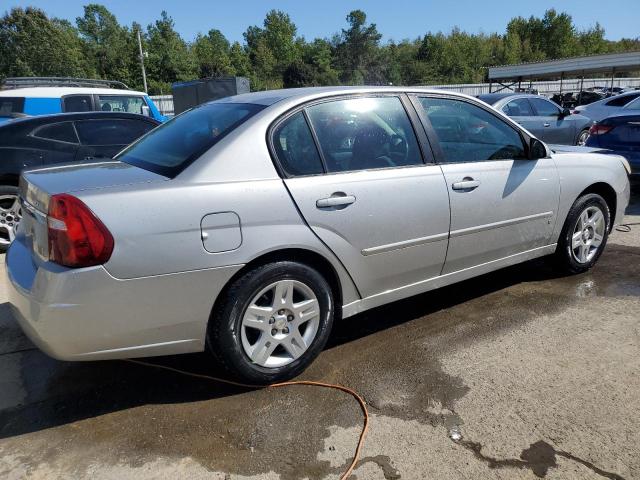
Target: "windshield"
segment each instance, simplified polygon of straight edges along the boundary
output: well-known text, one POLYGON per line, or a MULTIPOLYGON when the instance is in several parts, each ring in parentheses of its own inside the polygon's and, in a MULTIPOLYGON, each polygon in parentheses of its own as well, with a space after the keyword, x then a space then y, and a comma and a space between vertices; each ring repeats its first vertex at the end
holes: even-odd
POLYGON ((209 103, 195 108, 176 117, 153 130, 116 156, 116 159, 171 178, 175 177, 194 161, 226 135, 265 107, 261 105, 234 103, 209 103))

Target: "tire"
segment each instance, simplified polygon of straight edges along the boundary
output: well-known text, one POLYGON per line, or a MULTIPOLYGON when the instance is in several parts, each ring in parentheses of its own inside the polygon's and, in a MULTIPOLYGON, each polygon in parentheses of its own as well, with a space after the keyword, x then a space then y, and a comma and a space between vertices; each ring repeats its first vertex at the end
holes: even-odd
POLYGON ((588 194, 581 197, 574 203, 569 212, 561 233, 555 255, 556 266, 563 272, 572 274, 585 272, 594 266, 605 248, 610 229, 610 211, 608 205, 600 195, 594 194, 588 194), (598 220, 597 212, 601 214, 602 219, 598 220))
POLYGON ((236 279, 225 290, 210 317, 207 334, 207 347, 222 366, 234 377, 249 384, 263 385, 287 380, 302 373, 320 353, 328 340, 334 317, 334 307, 331 287, 322 275, 307 265, 289 261, 280 261, 255 268, 236 279), (284 303, 276 303, 276 298, 285 299, 284 303))
POLYGON ((15 232, 22 216, 22 212, 19 202, 19 187, 8 185, 0 185, 0 253, 6 252, 11 242, 15 236, 15 232))
POLYGON ((585 146, 586 144, 587 139, 589 135, 589 130, 585 130, 587 129, 581 131, 576 140, 576 146, 585 146))

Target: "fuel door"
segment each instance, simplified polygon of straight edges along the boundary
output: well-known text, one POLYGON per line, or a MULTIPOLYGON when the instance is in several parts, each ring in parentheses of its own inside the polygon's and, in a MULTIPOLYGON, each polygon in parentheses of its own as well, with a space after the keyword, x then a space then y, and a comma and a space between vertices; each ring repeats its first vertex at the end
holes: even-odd
POLYGON ((239 248, 242 242, 242 237, 240 219, 236 213, 232 212, 219 212, 209 214, 204 216, 201 221, 201 234, 203 245, 206 251, 212 253, 218 253, 233 250, 239 248))

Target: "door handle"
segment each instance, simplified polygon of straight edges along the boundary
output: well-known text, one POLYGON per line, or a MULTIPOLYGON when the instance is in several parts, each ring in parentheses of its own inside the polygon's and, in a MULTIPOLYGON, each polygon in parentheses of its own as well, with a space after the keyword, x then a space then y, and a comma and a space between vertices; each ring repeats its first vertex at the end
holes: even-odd
POLYGON ((453 183, 451 188, 454 190, 472 190, 480 186, 480 181, 475 180, 470 177, 465 177, 462 181, 453 183))
POLYGON ((319 199, 315 202, 318 209, 319 208, 345 207, 352 204, 356 201, 356 196, 348 195, 343 192, 334 192, 330 197, 319 199))
POLYGON ((549 127, 550 125, 550 123, 546 123, 546 122, 542 125, 545 127, 549 127))

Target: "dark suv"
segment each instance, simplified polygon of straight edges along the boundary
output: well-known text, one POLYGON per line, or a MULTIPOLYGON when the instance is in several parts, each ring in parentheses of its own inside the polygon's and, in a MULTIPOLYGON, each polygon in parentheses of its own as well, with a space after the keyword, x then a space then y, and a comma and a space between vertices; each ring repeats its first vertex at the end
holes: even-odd
POLYGON ((135 140, 160 124, 157 120, 146 116, 134 114, 105 112, 86 112, 17 118, 0 125, 0 251, 4 251, 13 239, 16 227, 21 217, 21 211, 18 199, 18 183, 20 172, 28 168, 36 168, 61 163, 91 161, 110 158, 135 140))

